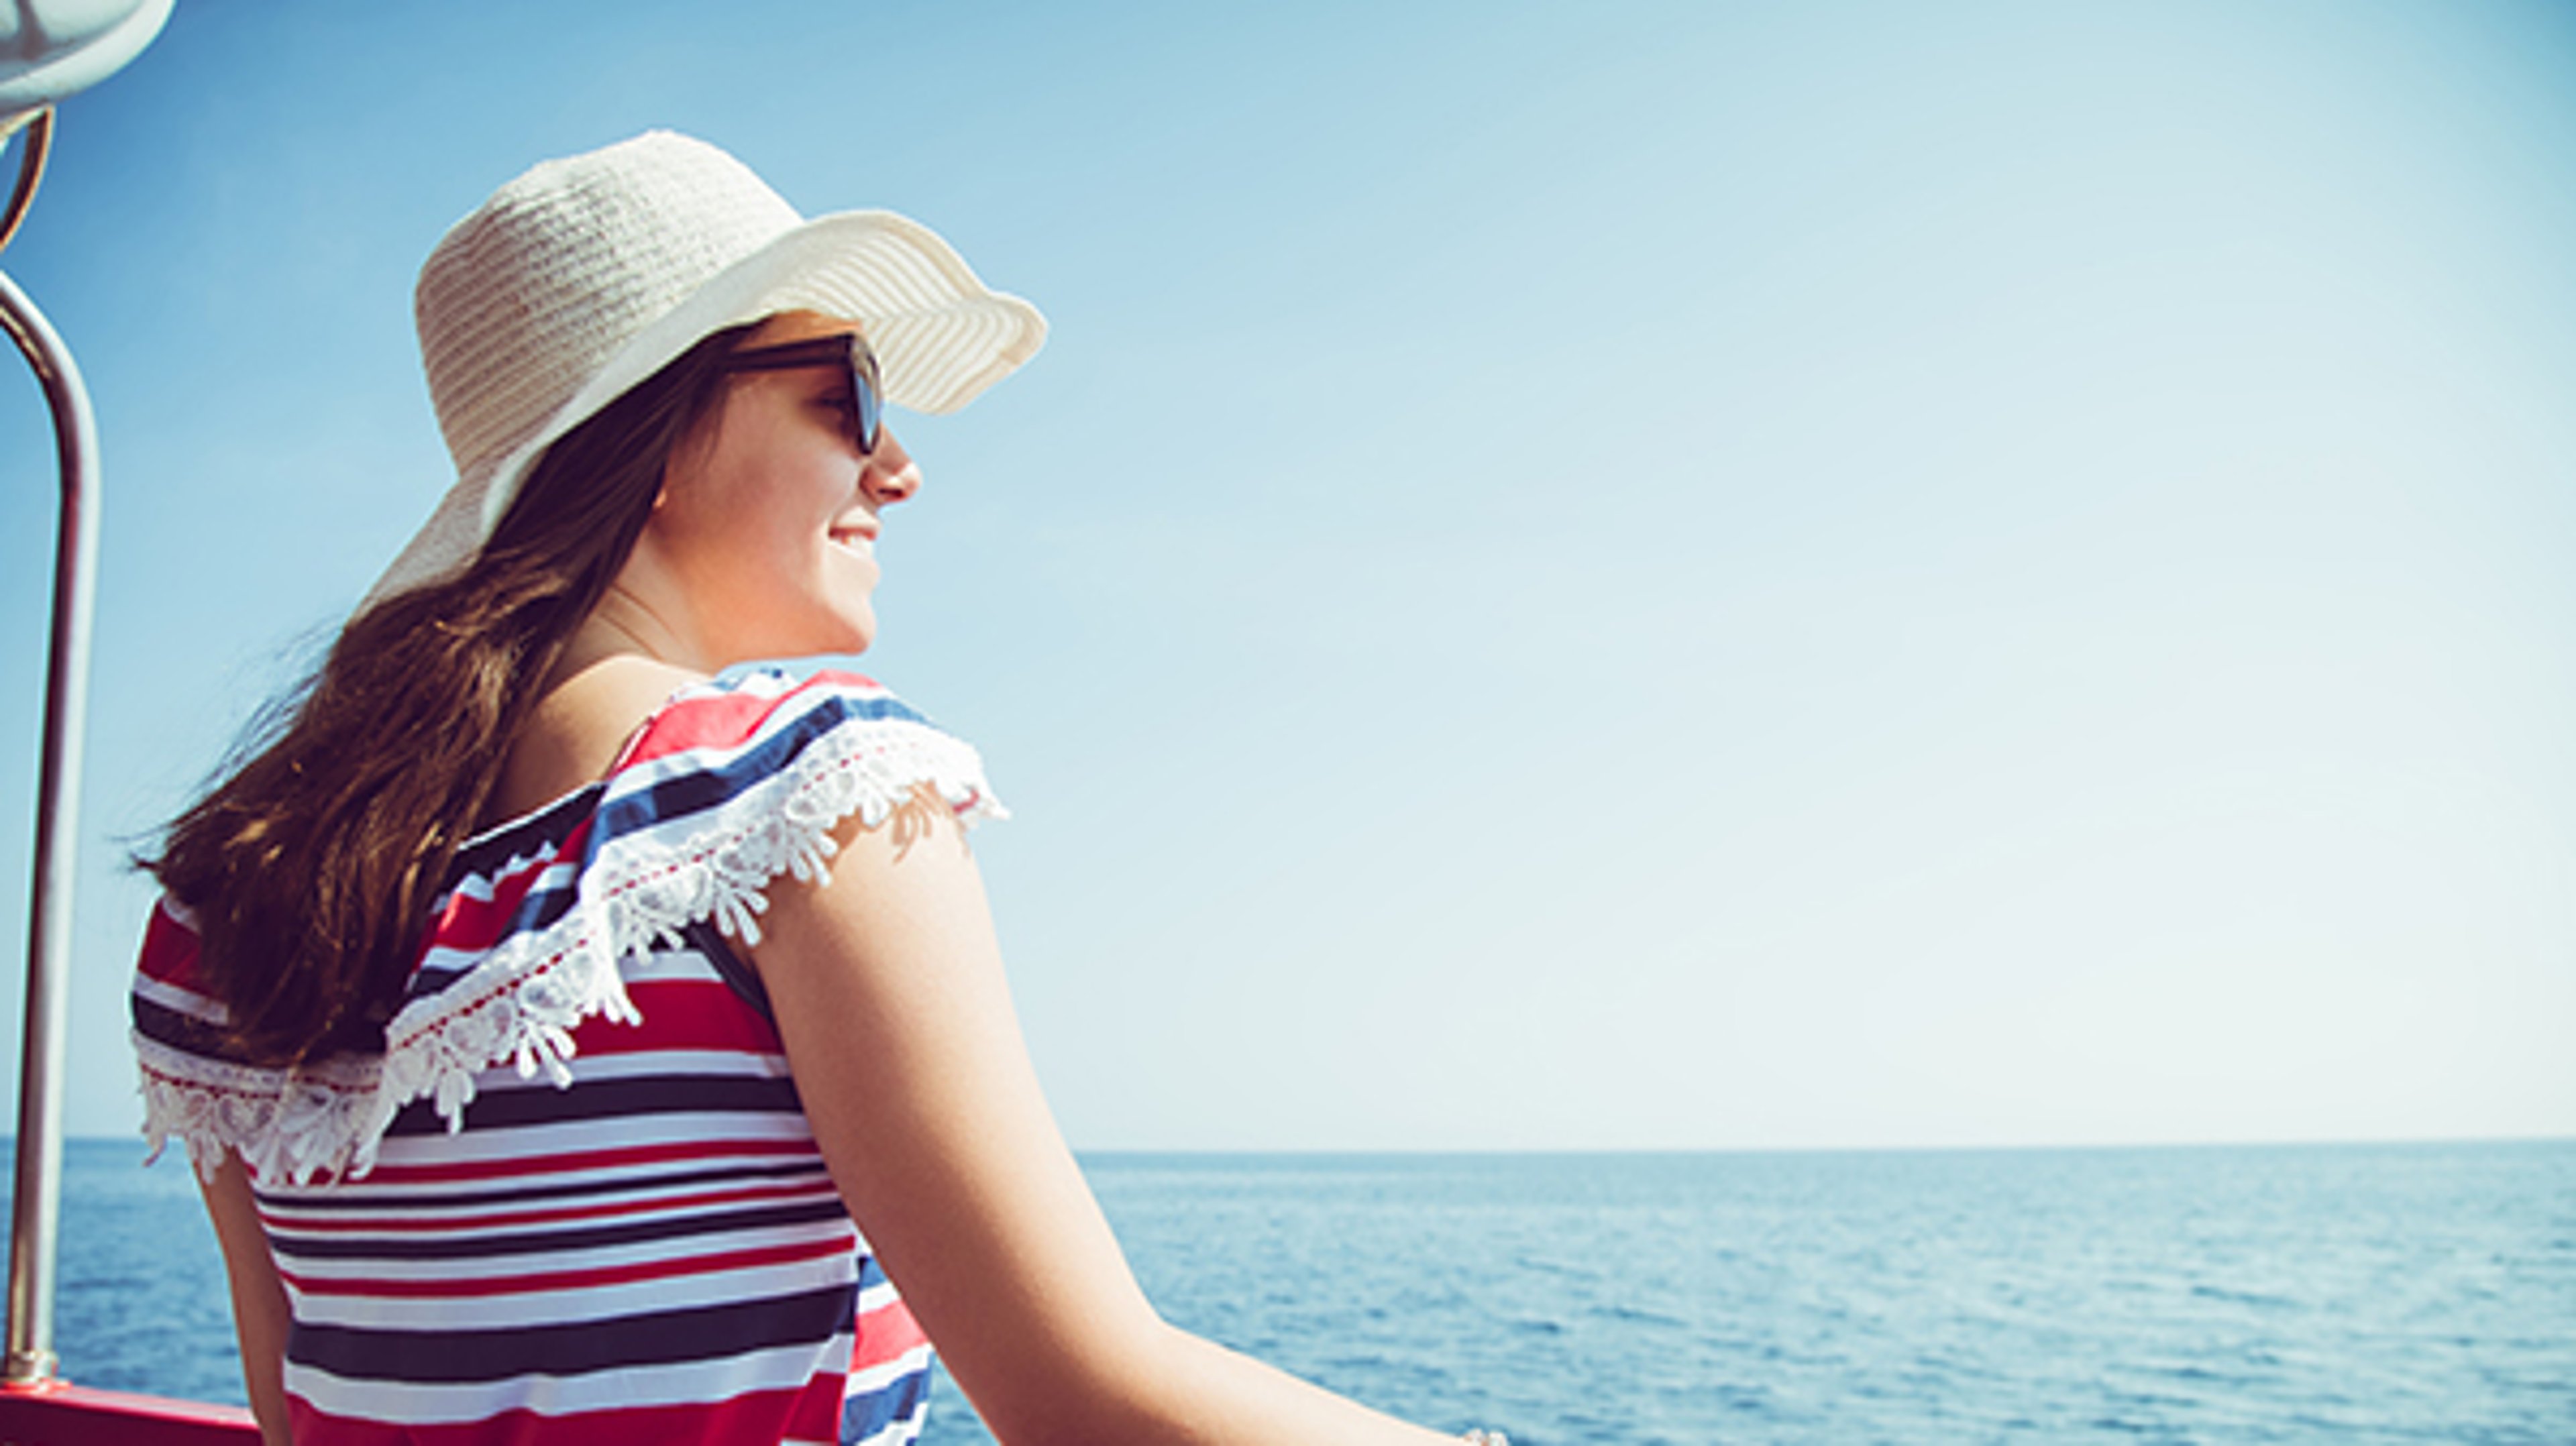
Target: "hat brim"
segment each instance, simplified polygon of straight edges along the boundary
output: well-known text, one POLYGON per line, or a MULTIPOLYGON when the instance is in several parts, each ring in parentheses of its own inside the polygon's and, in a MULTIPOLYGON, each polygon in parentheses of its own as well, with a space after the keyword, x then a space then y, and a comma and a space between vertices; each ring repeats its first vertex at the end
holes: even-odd
POLYGON ((361 611, 388 597, 446 576, 472 558, 545 448, 715 331, 785 312, 810 311, 858 322, 877 360, 888 403, 931 415, 952 413, 1036 354, 1046 336, 1046 322, 1027 300, 985 287, 954 249, 928 228, 890 211, 853 211, 817 217, 788 230, 711 278, 677 307, 641 329, 530 437, 483 474, 462 476, 361 603, 361 611))

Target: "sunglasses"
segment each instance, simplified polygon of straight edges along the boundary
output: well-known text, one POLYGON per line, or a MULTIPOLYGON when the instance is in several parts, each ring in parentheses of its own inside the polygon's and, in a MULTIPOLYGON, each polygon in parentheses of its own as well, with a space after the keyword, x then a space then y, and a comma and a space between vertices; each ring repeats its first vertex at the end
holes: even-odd
POLYGON ((853 438, 863 456, 873 454, 877 446, 883 396, 876 359, 857 333, 845 333, 729 353, 719 367, 726 372, 788 370, 835 364, 846 367, 851 390, 853 438))

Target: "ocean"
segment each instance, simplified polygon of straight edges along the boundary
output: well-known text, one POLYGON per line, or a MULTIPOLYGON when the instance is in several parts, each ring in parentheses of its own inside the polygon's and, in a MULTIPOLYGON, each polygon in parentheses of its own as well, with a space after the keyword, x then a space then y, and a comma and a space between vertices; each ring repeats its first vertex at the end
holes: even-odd
MULTIPOLYGON (((1425 1425, 1501 1427, 1519 1444, 1734 1442, 2576 1443, 2576 1141, 2514 1143, 1656 1155, 1095 1155, 1083 1163, 1149 1294, 1172 1321, 1425 1425)), ((219 1259, 177 1152, 147 1171, 132 1143, 83 1139, 68 1146, 58 1345, 67 1377, 90 1386, 240 1401, 219 1259)), ((941 1446, 991 1441, 943 1376, 926 1439, 941 1446)))

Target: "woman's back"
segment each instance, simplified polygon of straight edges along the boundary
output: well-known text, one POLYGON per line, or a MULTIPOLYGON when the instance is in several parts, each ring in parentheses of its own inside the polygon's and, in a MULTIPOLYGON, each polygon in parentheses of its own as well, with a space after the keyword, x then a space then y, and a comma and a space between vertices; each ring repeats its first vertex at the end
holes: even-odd
POLYGON ((292 1311, 284 1380, 299 1438, 363 1441, 426 1427, 432 1440, 500 1440, 579 1425, 632 1441, 905 1441, 920 1429, 930 1349, 853 1226, 812 1137, 759 981, 713 921, 757 907, 758 891, 850 810, 908 805, 925 783, 970 815, 993 812, 971 754, 862 678, 760 673, 684 691, 638 731, 609 778, 477 837, 464 848, 383 1060, 347 1059, 295 1073, 225 1058, 218 1005, 195 989, 195 938, 174 908, 155 915, 135 996, 152 1130, 185 1135, 202 1159, 232 1148, 263 1169, 254 1197, 292 1311))

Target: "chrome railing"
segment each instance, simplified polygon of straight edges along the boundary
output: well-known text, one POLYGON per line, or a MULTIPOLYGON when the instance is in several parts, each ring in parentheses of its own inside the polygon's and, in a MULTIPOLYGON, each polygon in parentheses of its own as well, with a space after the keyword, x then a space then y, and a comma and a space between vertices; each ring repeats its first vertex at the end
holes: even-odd
MULTIPOLYGON (((11 279, 0 273, 0 322, 38 377, 50 410, 60 473, 60 503, 38 785, 8 1280, 5 1361, 0 1361, 0 1388, 43 1389, 57 1380, 53 1336, 62 1155, 61 1123, 79 801, 101 489, 95 419, 74 358, 39 308, 11 279)), ((0 143, 20 137, 20 170, 0 222, 0 248, 14 238, 42 177, 54 127, 53 103, 113 73, 151 41, 168 17, 173 0, 13 0, 7 56, 0 60, 0 143)))
MULTIPOLYGON (((7 1303, 6 1354, 0 1377, 10 1384, 44 1381, 54 1376, 53 1317, 61 1167, 61 1115, 79 797, 101 487, 94 416, 75 361, 41 311, 5 273, 0 273, 0 324, 26 357, 45 392, 56 437, 61 489, 38 787, 7 1303)), ((14 210, 21 212, 40 168, 51 116, 40 117, 26 139, 14 210)), ((15 214, 0 224, 0 238, 15 225, 15 214)))

